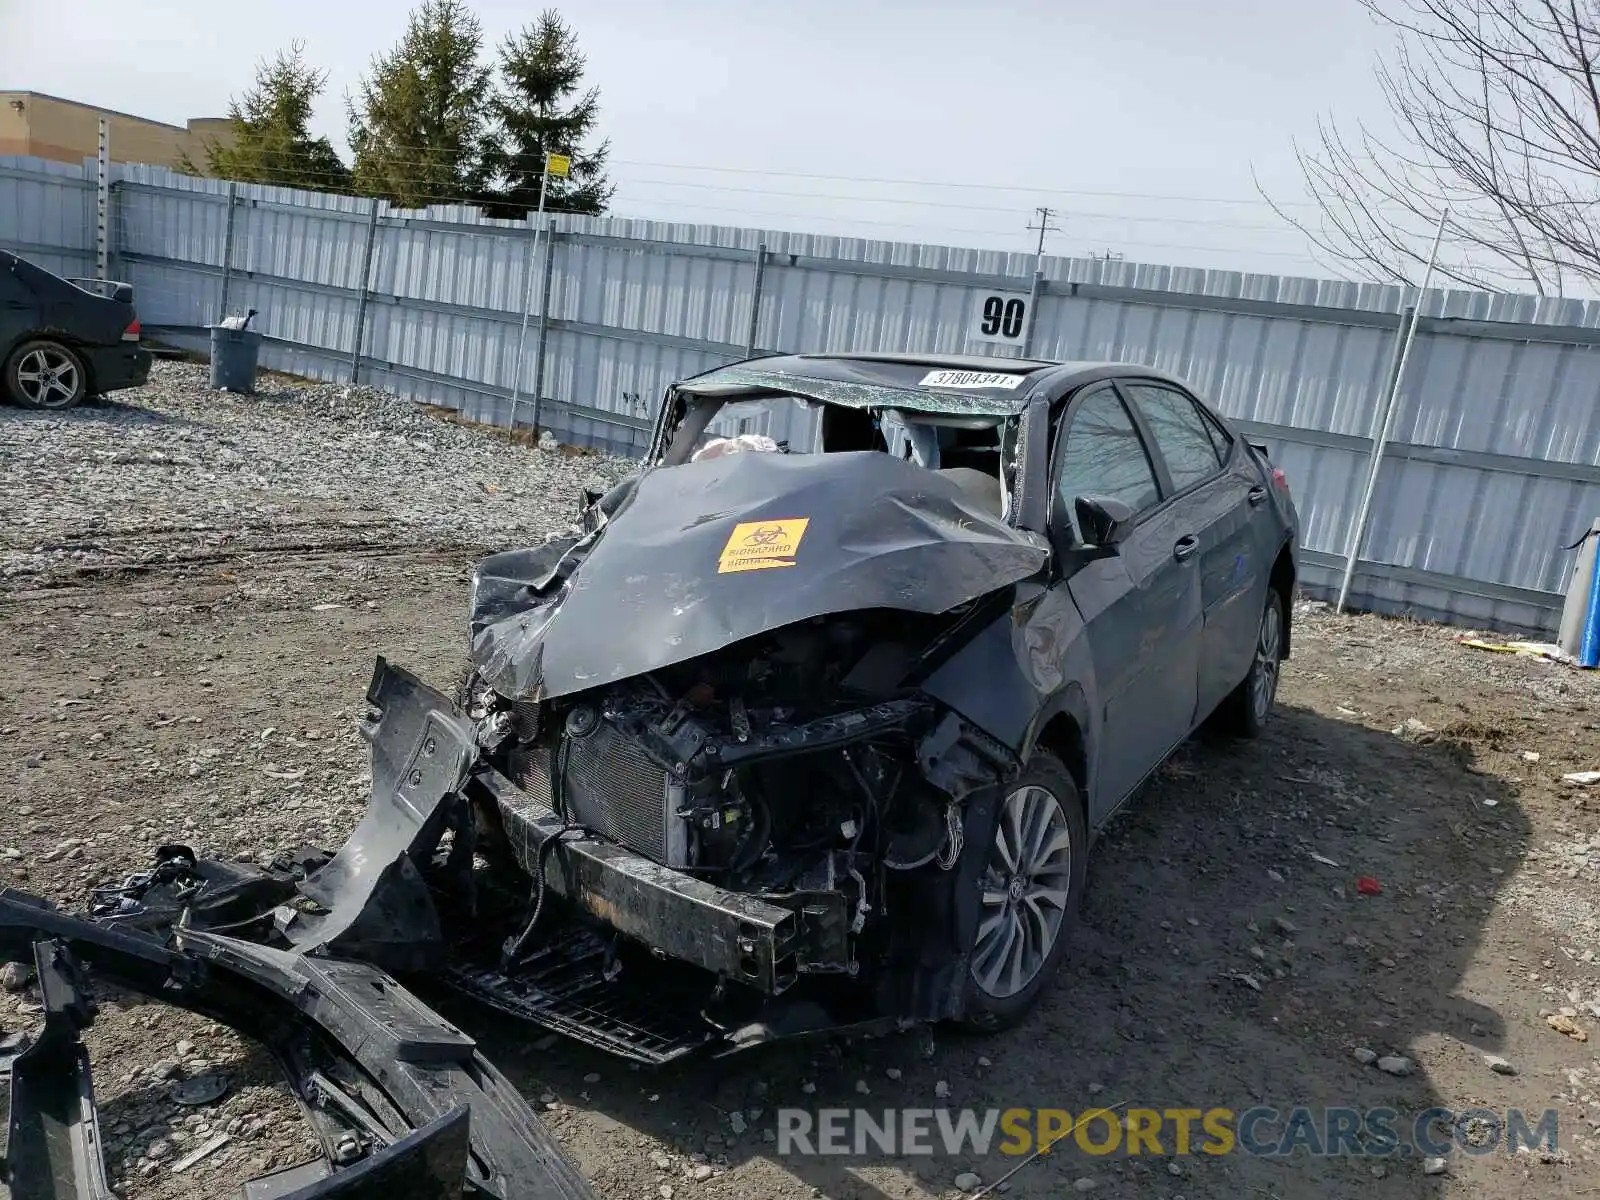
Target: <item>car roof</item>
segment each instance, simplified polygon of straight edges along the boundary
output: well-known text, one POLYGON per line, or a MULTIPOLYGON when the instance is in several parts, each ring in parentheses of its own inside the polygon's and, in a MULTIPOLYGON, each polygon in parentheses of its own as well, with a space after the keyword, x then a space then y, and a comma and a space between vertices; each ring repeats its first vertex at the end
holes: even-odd
POLYGON ((851 407, 889 407, 930 412, 1001 417, 1017 415, 1041 392, 1058 395, 1087 383, 1106 378, 1135 375, 1182 384, 1180 380, 1160 370, 1139 363, 942 354, 885 353, 773 354, 722 366, 679 382, 678 390, 731 399, 786 392, 851 407))

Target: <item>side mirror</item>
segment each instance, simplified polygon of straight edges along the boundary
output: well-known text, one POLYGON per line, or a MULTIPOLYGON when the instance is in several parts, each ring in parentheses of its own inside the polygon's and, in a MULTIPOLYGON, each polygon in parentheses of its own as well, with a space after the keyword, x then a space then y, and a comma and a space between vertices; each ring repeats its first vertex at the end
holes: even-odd
POLYGON ((1130 505, 1110 497, 1080 496, 1074 500, 1075 515, 1085 543, 1100 548, 1113 548, 1126 538, 1136 514, 1130 505))

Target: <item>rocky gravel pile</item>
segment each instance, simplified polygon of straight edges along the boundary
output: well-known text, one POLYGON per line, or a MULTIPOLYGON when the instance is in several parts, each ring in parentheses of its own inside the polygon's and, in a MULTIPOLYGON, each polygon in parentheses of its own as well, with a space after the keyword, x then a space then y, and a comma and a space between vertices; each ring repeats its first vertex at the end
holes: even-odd
POLYGON ((72 573, 202 558, 238 548, 284 548, 338 541, 437 542, 492 549, 540 538, 571 523, 580 484, 617 481, 633 461, 524 446, 484 429, 447 422, 414 403, 375 389, 262 377, 253 396, 211 391, 202 365, 156 363, 149 385, 61 415, 0 407, 0 513, 0 577, 15 587, 72 573))

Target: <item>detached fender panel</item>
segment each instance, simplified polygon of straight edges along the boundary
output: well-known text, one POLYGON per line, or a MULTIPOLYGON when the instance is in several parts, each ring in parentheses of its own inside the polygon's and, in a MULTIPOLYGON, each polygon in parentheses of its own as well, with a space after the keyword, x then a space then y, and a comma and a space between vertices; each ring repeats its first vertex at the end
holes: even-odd
POLYGON ((302 885, 301 892, 329 911, 297 920, 286 933, 299 949, 359 958, 397 970, 425 970, 435 965, 443 944, 439 919, 414 857, 432 853, 448 817, 446 799, 459 791, 478 756, 472 727, 447 697, 379 657, 366 699, 380 713, 362 728, 372 748, 372 800, 358 828, 330 862, 302 885))

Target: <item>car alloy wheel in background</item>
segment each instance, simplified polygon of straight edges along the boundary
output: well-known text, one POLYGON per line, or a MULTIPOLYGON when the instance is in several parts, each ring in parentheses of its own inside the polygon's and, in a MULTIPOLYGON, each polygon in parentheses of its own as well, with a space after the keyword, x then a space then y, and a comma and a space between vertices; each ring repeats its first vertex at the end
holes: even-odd
POLYGON ((81 400, 85 392, 87 380, 84 366, 78 356, 65 346, 49 341, 33 341, 22 344, 12 356, 6 371, 6 381, 18 402, 29 408, 56 410, 70 408, 81 400))

